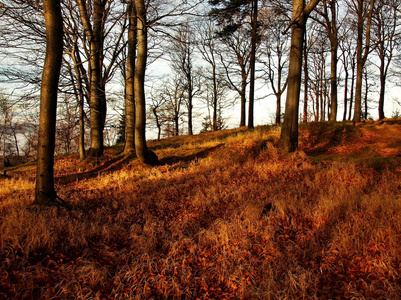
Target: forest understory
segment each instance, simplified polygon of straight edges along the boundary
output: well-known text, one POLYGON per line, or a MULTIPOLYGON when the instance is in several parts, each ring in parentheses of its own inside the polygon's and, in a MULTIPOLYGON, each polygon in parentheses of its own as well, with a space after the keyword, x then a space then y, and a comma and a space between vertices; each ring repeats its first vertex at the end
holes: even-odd
POLYGON ((267 126, 248 131, 244 128, 171 138, 157 142, 149 142, 149 147, 160 157, 161 165, 152 168, 146 167, 134 157, 125 157, 118 154, 122 148, 109 148, 99 161, 79 161, 78 155, 58 157, 55 163, 56 189, 60 197, 70 204, 71 208, 38 208, 30 205, 34 199, 35 165, 29 164, 6 168, 7 176, 0 177, 0 299, 401 299, 401 120, 353 124, 349 123, 313 123, 301 125, 299 152, 284 154, 277 146, 281 128, 267 126))

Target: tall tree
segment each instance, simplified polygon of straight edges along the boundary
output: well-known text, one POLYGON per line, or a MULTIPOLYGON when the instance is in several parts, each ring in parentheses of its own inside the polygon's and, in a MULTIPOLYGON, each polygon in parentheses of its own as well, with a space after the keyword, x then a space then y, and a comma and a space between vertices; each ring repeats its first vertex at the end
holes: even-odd
POLYGON ((135 54, 137 46, 137 34, 136 30, 137 24, 136 8, 135 4, 133 0, 129 0, 127 7, 127 14, 129 19, 128 32, 128 40, 126 65, 125 78, 125 145, 124 152, 128 154, 134 151, 135 145, 135 105, 134 88, 135 66, 135 54))
POLYGON ((375 4, 375 0, 370 0, 368 5, 366 0, 351 0, 349 4, 350 8, 357 14, 357 58, 355 95, 355 103, 353 121, 356 122, 361 122, 362 95, 363 73, 364 67, 371 49, 371 31, 372 17, 375 4), (365 35, 365 42, 362 40, 365 35))
MULTIPOLYGON (((248 124, 248 128, 254 128, 254 108, 255 86, 256 59, 257 43, 259 42, 258 31, 258 0, 231 0, 227 1, 223 0, 210 0, 209 3, 213 5, 210 15, 217 19, 218 22, 222 29, 219 34, 223 37, 231 35, 245 24, 247 19, 249 20, 251 31, 251 36, 249 58, 250 86, 249 95, 248 124)), ((245 126, 245 108, 245 97, 241 95, 241 119, 240 126, 245 126)), ((245 73, 242 73, 242 78, 244 78, 245 73)), ((246 84, 242 87, 246 88, 246 84)), ((241 92, 245 92, 245 88, 244 90, 241 92)))
POLYGON ((103 22, 105 11, 105 1, 101 0, 93 0, 93 25, 91 22, 91 14, 88 10, 86 1, 82 0, 77 0, 78 5, 82 22, 86 36, 90 45, 90 59, 89 57, 90 66, 90 129, 91 143, 89 155, 95 157, 103 155, 103 132, 105 113, 106 104, 101 101, 105 100, 103 93, 105 92, 102 86, 101 74, 103 49, 103 40, 102 36, 103 26, 103 22))
POLYGON ((339 45, 341 56, 342 63, 344 70, 345 75, 344 80, 344 97, 343 104, 344 108, 342 121, 345 121, 351 119, 351 113, 354 91, 353 87, 354 85, 354 77, 356 62, 356 48, 353 42, 355 40, 353 35, 354 31, 350 22, 344 22, 342 29, 341 35, 342 37, 339 41, 339 45), (351 76, 351 86, 349 86, 349 80, 351 76), (348 113, 348 104, 350 106, 350 110, 348 113), (351 74, 349 73, 351 68, 351 74), (348 94, 350 91, 350 97, 348 94))
POLYGON ((337 75, 338 53, 338 36, 337 13, 337 0, 323 0, 323 10, 321 13, 324 19, 323 23, 326 29, 327 33, 330 43, 331 65, 330 79, 331 93, 331 102, 329 116, 329 120, 336 121, 337 115, 338 106, 337 83, 337 75))
POLYGON ((261 46, 262 50, 267 58, 264 62, 267 82, 271 87, 276 98, 276 111, 275 124, 281 124, 281 99, 283 94, 287 87, 288 79, 287 75, 289 47, 289 36, 288 31, 283 34, 282 30, 281 30, 286 23, 286 17, 277 9, 274 8, 266 12, 263 21, 265 29, 262 39, 261 46))
POLYGON ((146 125, 146 109, 145 86, 145 74, 148 51, 147 28, 146 8, 144 0, 135 0, 135 5, 137 16, 137 59, 135 67, 134 84, 134 90, 136 103, 135 112, 135 148, 137 157, 145 164, 154 165, 158 164, 158 158, 156 154, 147 148, 145 131, 146 125))
POLYGON ((237 92, 240 98, 240 127, 245 126, 246 124, 246 94, 250 69, 250 41, 244 29, 241 28, 229 36, 221 36, 221 40, 227 51, 220 53, 220 60, 225 70, 227 79, 229 84, 229 88, 237 92), (239 76, 239 80, 235 80, 238 78, 239 76))
POLYGON ((251 25, 252 29, 251 44, 250 67, 250 89, 249 98, 248 121, 248 128, 254 128, 254 106, 255 90, 256 56, 256 52, 258 40, 259 40, 258 35, 258 0, 253 0, 251 3, 251 25))
POLYGON ((42 77, 39 133, 39 139, 36 178, 35 199, 33 204, 44 205, 49 205, 58 203, 58 198, 55 191, 53 174, 54 158, 55 138, 56 118, 58 83, 62 61, 63 49, 63 22, 59 0, 44 0, 43 5, 46 29, 46 55, 42 77))
POLYGON ((305 0, 293 0, 293 7, 291 27, 291 45, 289 67, 287 94, 284 121, 280 138, 283 148, 287 151, 295 151, 298 146, 298 120, 299 102, 301 82, 302 62, 304 39, 304 34, 307 20, 309 15, 319 2, 321 0, 312 0, 306 5, 305 0))
POLYGON ((188 134, 191 135, 193 134, 193 101, 194 97, 198 91, 195 87, 194 57, 195 44, 191 35, 191 29, 188 22, 181 26, 178 30, 172 41, 170 56, 170 61, 172 68, 176 72, 182 73, 185 80, 184 86, 186 91, 187 99, 188 116, 187 114, 188 121, 188 134))
POLYGON ((395 40, 401 38, 401 32, 399 31, 401 12, 400 13, 401 5, 400 0, 386 0, 382 1, 379 1, 373 15, 372 26, 372 40, 376 46, 375 48, 377 55, 379 58, 379 63, 377 66, 379 70, 380 87, 378 111, 380 120, 385 118, 384 108, 386 89, 386 83, 389 72, 389 70, 395 50, 397 41, 395 40))
POLYGON ((218 79, 219 75, 218 68, 218 54, 217 41, 215 37, 215 33, 217 30, 212 20, 205 21, 207 22, 202 22, 198 28, 199 40, 197 44, 198 49, 202 56, 202 57, 208 64, 211 69, 211 76, 209 76, 212 83, 211 106, 213 110, 211 124, 212 122, 212 130, 218 130, 218 115, 219 91, 219 85, 221 80, 218 79))

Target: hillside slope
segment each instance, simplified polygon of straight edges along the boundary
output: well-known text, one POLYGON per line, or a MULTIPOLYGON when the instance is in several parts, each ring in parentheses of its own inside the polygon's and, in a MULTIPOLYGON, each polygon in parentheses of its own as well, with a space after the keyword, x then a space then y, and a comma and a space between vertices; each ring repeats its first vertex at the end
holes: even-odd
POLYGON ((80 163, 75 155, 58 158, 55 167, 57 190, 60 196, 73 206, 71 210, 48 208, 40 211, 27 205, 33 201, 34 166, 24 165, 9 170, 10 177, 0 179, 0 298, 45 299, 208 299, 273 299, 376 298, 397 299, 401 297, 401 215, 401 124, 389 122, 354 126, 347 124, 315 123, 301 126, 300 151, 292 154, 282 154, 275 146, 279 136, 279 128, 261 127, 249 132, 243 129, 175 138, 149 144, 158 155, 163 165, 152 168, 143 167, 134 157, 117 156, 118 149, 110 149, 101 161, 80 163))

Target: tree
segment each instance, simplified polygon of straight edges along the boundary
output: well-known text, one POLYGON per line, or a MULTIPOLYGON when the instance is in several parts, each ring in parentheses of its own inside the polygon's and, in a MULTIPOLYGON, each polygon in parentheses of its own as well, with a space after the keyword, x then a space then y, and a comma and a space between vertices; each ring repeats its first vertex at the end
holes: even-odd
MULTIPOLYGON (((231 35, 243 26, 244 22, 250 24, 251 30, 251 34, 249 58, 250 86, 249 95, 248 124, 248 128, 254 128, 254 108, 255 86, 256 58, 257 44, 259 43, 258 28, 258 0, 240 0, 242 1, 232 0, 227 1, 221 0, 211 0, 208 2, 214 6, 214 7, 211 11, 210 15, 214 17, 222 28, 219 34, 223 37, 227 37, 231 35)), ((245 126, 245 96, 241 94, 241 119, 240 126, 245 126)), ((246 87, 243 80, 242 85, 241 92, 244 93, 246 87)), ((242 79, 244 80, 245 73, 242 73, 242 79)))
POLYGON ((263 62, 265 66, 266 80, 271 87, 276 98, 276 111, 275 124, 281 124, 281 99, 283 94, 287 87, 288 80, 287 71, 288 66, 289 40, 288 31, 283 34, 282 29, 286 22, 286 19, 284 15, 280 10, 273 8, 267 12, 264 18, 265 29, 261 44, 262 50, 268 59, 263 62))
POLYGON ((355 98, 355 104, 353 120, 355 122, 361 122, 362 95, 363 73, 364 67, 371 49, 371 30, 372 18, 375 2, 375 0, 370 0, 368 6, 366 0, 351 0, 348 5, 357 15, 357 53, 356 57, 357 64, 356 69, 357 73, 356 75, 355 98), (365 42, 363 42, 363 38, 365 35, 365 42))
POLYGON ((145 76, 147 56, 147 33, 148 25, 146 21, 146 8, 144 0, 135 0, 135 6, 137 14, 137 59, 135 67, 134 84, 134 90, 136 103, 135 114, 135 147, 137 156, 144 164, 154 165, 158 164, 158 158, 155 153, 147 148, 145 131, 146 125, 146 109, 145 86, 145 76))
POLYGON ((330 46, 324 32, 324 28, 316 22, 309 30, 308 38, 309 40, 308 47, 303 47, 308 50, 307 56, 308 62, 308 92, 311 96, 313 113, 316 121, 322 121, 326 120, 326 111, 329 120, 329 103, 330 105, 328 89, 329 83, 328 75, 326 70, 327 66, 327 53, 330 52, 330 46))
POLYGON ((380 86, 379 103, 378 107, 379 117, 380 120, 385 118, 384 109, 386 85, 386 80, 388 76, 389 70, 393 57, 396 44, 396 38, 400 38, 400 32, 396 32, 399 27, 400 11, 401 3, 397 0, 385 0, 383 1, 379 1, 373 15, 372 26, 372 40, 376 46, 375 48, 377 55, 379 58, 379 65, 377 66, 379 70, 380 86))
MULTIPOLYGON (((215 37, 216 28, 213 21, 209 20, 206 22, 201 23, 199 27, 198 26, 199 41, 197 44, 198 49, 201 54, 203 58, 207 63, 211 69, 211 74, 210 79, 212 83, 212 88, 211 99, 210 103, 213 110, 211 121, 212 125, 212 130, 216 131, 218 129, 217 122, 218 124, 217 114, 218 114, 217 110, 219 99, 218 86, 220 82, 218 79, 218 68, 217 64, 218 60, 218 49, 216 44, 217 40, 215 37)), ((209 101, 207 101, 208 106, 209 108, 209 101)))
POLYGON ((103 135, 105 112, 106 107, 104 95, 104 89, 102 86, 101 74, 103 51, 103 38, 102 34, 103 28, 103 20, 105 17, 105 1, 101 0, 93 0, 93 26, 91 22, 91 15, 87 7, 87 3, 82 0, 77 0, 83 27, 90 46, 90 53, 89 57, 90 67, 90 113, 91 143, 89 155, 93 157, 97 157, 103 155, 103 135))
POLYGON ((259 39, 258 34, 258 0, 253 0, 251 3, 251 25, 252 29, 251 44, 250 67, 250 89, 249 98, 248 121, 248 128, 254 128, 254 109, 255 87, 255 82, 256 54, 257 44, 259 39))
POLYGON ((152 87, 151 97, 150 95, 151 100, 150 109, 150 110, 155 120, 158 133, 157 136, 157 140, 160 141, 161 139, 162 127, 167 121, 166 117, 165 116, 165 112, 163 112, 163 108, 165 108, 166 100, 163 94, 158 92, 157 90, 155 94, 152 87))
POLYGON ((338 36, 337 13, 337 0, 323 0, 323 11, 320 13, 324 19, 323 23, 326 29, 328 37, 330 42, 331 64, 330 78, 331 94, 331 102, 329 116, 329 120, 336 121, 337 115, 338 104, 337 85, 337 79, 338 49, 338 36))
POLYGON ((350 120, 351 116, 352 107, 354 92, 354 85, 356 62, 356 48, 353 42, 354 38, 354 27, 351 22, 347 21, 350 18, 346 18, 343 26, 341 35, 342 37, 339 41, 339 47, 341 51, 341 57, 342 63, 344 70, 345 75, 344 82, 344 104, 343 121, 350 120), (351 86, 348 85, 350 77, 351 77, 351 86), (350 90, 350 96, 348 99, 348 93, 350 90), (350 74, 350 68, 351 70, 351 76, 350 74), (349 98, 349 104, 347 103, 349 98), (349 112, 348 109, 348 104, 349 106, 349 112))
POLYGON ((55 135, 57 102, 58 82, 60 73, 63 51, 63 22, 60 5, 60 1, 52 0, 44 0, 43 3, 46 31, 46 56, 43 69, 41 89, 40 121, 39 126, 39 140, 36 178, 35 197, 34 204, 43 205, 51 205, 59 202, 54 187, 53 169, 54 161, 55 135))
POLYGON ((301 81, 303 47, 304 41, 304 35, 306 23, 309 15, 319 2, 321 0, 312 0, 306 5, 304 0, 293 0, 293 7, 291 27, 291 44, 288 79, 287 95, 284 120, 280 138, 283 148, 287 151, 295 151, 298 146, 298 121, 299 101, 301 81))
POLYGON ((162 101, 164 103, 163 110, 165 114, 165 118, 167 122, 166 137, 174 136, 178 136, 180 133, 180 121, 184 115, 181 109, 185 101, 184 97, 185 91, 183 83, 184 79, 182 78, 182 74, 175 74, 169 78, 164 80, 160 88, 159 97, 159 101, 162 101))
POLYGON ((241 127, 246 125, 246 93, 250 68, 250 41, 246 34, 245 29, 241 28, 229 36, 220 36, 221 41, 226 48, 225 52, 220 53, 220 60, 224 68, 229 86, 229 88, 237 92, 240 98, 240 122, 239 126, 241 127), (238 76, 240 80, 237 80, 238 76))
POLYGON ((135 105, 134 88, 135 66, 135 53, 137 45, 137 36, 136 29, 137 25, 136 8, 135 4, 133 0, 129 0, 127 8, 127 12, 129 20, 128 31, 128 41, 125 78, 125 143, 124 152, 127 154, 133 152, 135 147, 135 105))
POLYGON ((186 91, 187 100, 188 116, 187 114, 188 122, 188 134, 191 135, 193 134, 193 99, 196 94, 200 90, 195 88, 195 81, 194 60, 194 56, 195 44, 193 38, 191 34, 191 29, 188 22, 179 28, 177 32, 172 41, 171 48, 170 57, 170 61, 172 69, 176 72, 182 73, 185 80, 184 86, 186 91))
POLYGON ((28 94, 37 93, 40 89, 41 80, 40 76, 44 61, 44 55, 43 50, 46 45, 45 27, 42 6, 38 1, 28 1, 6 0, 1 2, 0 9, 1 21, 0 28, 1 32, 0 37, 0 59, 2 63, 0 67, 0 82, 9 84, 13 84, 13 89, 17 89, 28 94))
POLYGON ((11 99, 11 97, 0 91, 0 149, 2 153, 3 165, 4 166, 10 165, 10 157, 15 156, 15 154, 19 160, 20 158, 20 153, 18 140, 17 135, 21 130, 22 127, 14 118, 16 114, 15 105, 11 99))

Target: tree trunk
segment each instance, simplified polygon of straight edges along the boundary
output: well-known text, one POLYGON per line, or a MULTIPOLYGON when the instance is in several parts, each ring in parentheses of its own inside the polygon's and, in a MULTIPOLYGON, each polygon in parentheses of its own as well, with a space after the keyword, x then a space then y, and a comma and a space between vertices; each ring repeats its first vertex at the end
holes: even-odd
POLYGON ((346 121, 347 111, 347 107, 348 87, 348 83, 349 73, 345 65, 345 71, 344 88, 344 106, 343 121, 346 121))
POLYGON ((281 142, 285 150, 291 152, 296 150, 298 146, 298 120, 299 100, 301 81, 302 63, 303 47, 305 24, 306 23, 303 19, 304 0, 294 0, 293 7, 293 20, 291 41, 291 45, 289 67, 288 80, 287 97, 286 101, 284 121, 281 133, 281 142))
MULTIPOLYGON (((217 121, 217 112, 218 98, 217 83, 216 64, 214 61, 214 56, 213 59, 212 69, 213 83, 213 122, 212 120, 213 131, 214 131, 218 130, 217 121)), ((210 112, 209 115, 210 117, 210 112)))
POLYGON ((326 16, 326 25, 328 32, 331 48, 331 72, 330 76, 331 90, 331 107, 330 105, 331 110, 329 116, 329 120, 336 121, 337 117, 338 105, 337 80, 337 68, 338 58, 337 54, 338 50, 338 41, 337 18, 336 0, 331 0, 330 10, 331 12, 331 22, 328 18, 327 2, 324 1, 326 16))
POLYGON ((385 91, 386 79, 384 75, 383 74, 382 70, 380 70, 380 88, 379 103, 378 107, 379 113, 379 119, 381 120, 385 118, 384 111, 384 107, 385 91))
POLYGON ((365 70, 364 77, 365 83, 365 87, 364 104, 364 115, 363 117, 366 121, 368 117, 368 98, 369 88, 368 81, 367 70, 365 70))
POLYGON ((93 157, 97 157, 103 155, 103 121, 105 116, 103 116, 105 106, 102 102, 102 93, 104 93, 101 81, 101 69, 102 33, 102 26, 104 5, 102 0, 94 0, 93 7, 93 27, 91 26, 90 19, 90 15, 87 10, 86 3, 82 0, 77 0, 83 26, 90 45, 90 57, 89 61, 90 71, 90 125, 91 129, 90 132, 91 143, 89 155, 93 157))
POLYGON ((276 118, 275 123, 276 125, 281 124, 281 94, 279 93, 277 94, 276 95, 276 118))
POLYGON ((86 158, 85 149, 85 131, 84 108, 84 97, 83 82, 80 65, 82 64, 77 47, 78 49, 77 41, 78 37, 75 37, 73 50, 71 54, 72 58, 74 62, 74 66, 76 75, 77 85, 77 98, 79 109, 79 143, 78 141, 80 160, 82 161, 86 158))
POLYGON ((331 54, 331 73, 330 77, 331 85, 331 104, 330 108, 331 108, 329 121, 336 121, 337 119, 338 104, 337 83, 337 64, 338 60, 337 53, 338 47, 336 43, 332 43, 331 54))
POLYGON ((313 0, 305 6, 305 0, 294 0, 293 4, 292 23, 292 28, 291 45, 289 67, 287 96, 284 120, 280 140, 284 150, 290 152, 295 151, 298 147, 298 121, 299 101, 301 81, 303 45, 306 22, 310 12, 312 11, 319 2, 319 0, 313 0))
POLYGON ((135 110, 136 114, 135 127, 135 143, 136 155, 144 164, 155 165, 159 162, 156 154, 148 149, 146 143, 145 129, 146 125, 146 109, 145 86, 145 74, 147 58, 147 34, 146 11, 144 0, 135 0, 135 3, 137 15, 137 60, 135 68, 134 86, 135 94, 136 106, 135 110))
POLYGON ((355 77, 355 70, 356 66, 355 61, 355 55, 352 59, 352 63, 351 80, 351 86, 350 90, 351 90, 350 100, 349 107, 349 111, 348 120, 351 120, 352 109, 354 100, 354 95, 355 77))
POLYGON ((305 34, 305 45, 303 50, 304 58, 304 64, 303 68, 304 74, 304 97, 303 116, 303 121, 304 123, 308 122, 308 95, 309 83, 308 64, 308 53, 306 45, 307 43, 307 38, 305 34))
POLYGON ((174 118, 174 136, 178 136, 179 134, 179 118, 177 114, 174 118))
POLYGON ((84 98, 82 93, 80 91, 79 104, 79 150, 80 160, 82 161, 84 160, 86 156, 85 149, 85 130, 84 111, 84 98))
POLYGON ((188 73, 188 78, 187 76, 188 84, 188 133, 189 135, 193 135, 193 124, 192 120, 193 110, 193 91, 192 74, 190 73, 188 73))
POLYGON ((363 71, 370 49, 370 31, 373 11, 374 5, 375 0, 370 0, 370 6, 368 16, 367 16, 365 49, 363 49, 363 31, 365 27, 364 24, 364 0, 358 0, 358 25, 357 48, 357 74, 355 92, 355 104, 353 122, 360 122, 361 120, 362 91, 363 75, 363 71))
POLYGON ((63 52, 63 24, 60 5, 60 1, 52 0, 44 0, 43 3, 46 31, 46 56, 43 71, 41 87, 41 95, 39 131, 37 168, 36 173, 36 178, 35 197, 34 204, 43 205, 50 205, 56 203, 57 196, 54 187, 53 169, 54 163, 55 134, 56 124, 57 99, 58 85, 63 52))
POLYGON ((246 94, 247 76, 245 70, 244 70, 240 73, 242 73, 241 90, 241 95, 240 93, 241 99, 241 110, 240 127, 242 127, 246 125, 246 94))
POLYGON ((257 32, 257 27, 258 21, 257 23, 258 13, 258 0, 253 0, 252 3, 253 12, 252 13, 252 39, 251 43, 250 66, 250 82, 249 101, 248 124, 248 128, 250 129, 254 128, 254 104, 255 82, 255 74, 256 54, 257 32))
POLYGON ((137 35, 136 31, 137 23, 135 5, 132 0, 130 0, 128 4, 129 27, 128 30, 128 46, 126 68, 125 91, 125 144, 124 153, 128 154, 134 151, 135 147, 135 108, 134 85, 135 63, 135 56, 137 41, 137 35))
POLYGON ((362 60, 362 45, 360 41, 359 43, 359 35, 358 33, 357 60, 357 70, 355 90, 355 95, 354 114, 353 121, 356 122, 360 122, 361 118, 362 89, 363 75, 363 68, 364 68, 362 60))

